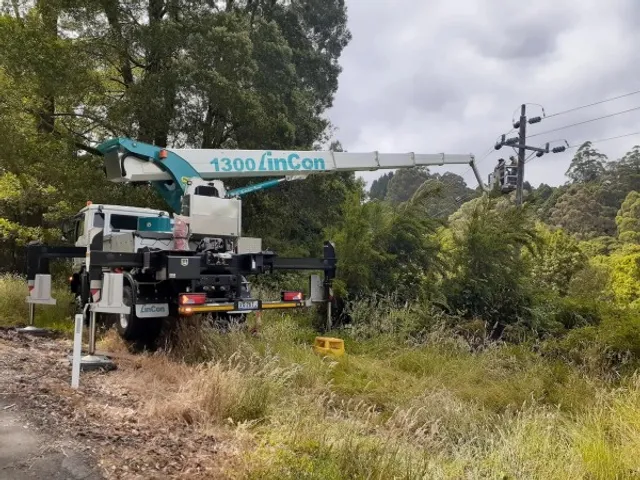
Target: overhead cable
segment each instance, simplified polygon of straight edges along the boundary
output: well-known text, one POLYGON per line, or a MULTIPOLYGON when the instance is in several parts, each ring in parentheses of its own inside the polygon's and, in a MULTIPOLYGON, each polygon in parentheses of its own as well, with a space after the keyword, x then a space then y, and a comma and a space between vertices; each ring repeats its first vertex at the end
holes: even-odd
POLYGON ((582 109, 601 104, 638 94, 640 93, 640 90, 635 91, 624 94, 618 96, 587 104, 576 107, 562 111, 551 114, 544 117, 546 119, 565 114, 570 113, 582 109))
MULTIPOLYGON (((599 143, 617 139, 633 136, 638 135, 640 135, 640 131, 638 132, 634 132, 616 136, 605 138, 593 141, 589 142, 593 144, 595 143, 599 143)), ((578 148, 583 144, 586 142, 586 141, 580 144, 572 145, 571 145, 566 148, 578 148)))
POLYGON ((627 113, 638 110, 640 110, 640 106, 625 110, 606 115, 583 121, 567 125, 553 129, 531 135, 528 136, 529 138, 539 136, 573 127, 576 126, 612 117, 627 113))

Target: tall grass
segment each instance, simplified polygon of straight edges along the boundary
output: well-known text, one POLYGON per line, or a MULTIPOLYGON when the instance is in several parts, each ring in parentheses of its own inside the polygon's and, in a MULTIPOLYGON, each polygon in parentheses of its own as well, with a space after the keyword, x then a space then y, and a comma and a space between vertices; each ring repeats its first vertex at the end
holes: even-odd
POLYGON ((523 347, 496 346, 476 352, 456 342, 433 340, 419 345, 403 336, 386 335, 357 342, 352 331, 333 332, 347 340, 347 354, 340 358, 322 358, 312 352, 313 331, 309 319, 271 313, 265 316, 259 336, 241 330, 223 335, 205 327, 194 337, 195 324, 184 326, 185 339, 175 342, 169 356, 156 353, 138 372, 136 382, 152 392, 145 407, 148 415, 206 430, 227 431, 243 439, 242 471, 237 472, 237 477, 261 479, 431 478, 572 479, 639 478, 640 460, 633 452, 640 448, 640 379, 632 375, 615 386, 556 359, 547 359, 523 347))
MULTIPOLYGON (((376 308, 366 304, 355 307, 354 326, 330 333, 345 339, 347 354, 340 358, 322 357, 313 353, 313 319, 306 315, 265 313, 258 335, 245 328, 222 334, 194 319, 180 322, 166 339, 161 351, 139 356, 139 368, 120 372, 131 388, 140 390, 140 413, 161 423, 178 424, 236 440, 241 447, 235 478, 260 479, 412 479, 416 478, 577 479, 640 479, 640 377, 629 372, 614 379, 541 348, 542 355, 525 346, 496 345, 473 348, 424 307, 376 308)), ((25 323, 25 283, 16 277, 1 277, 0 284, 0 311, 5 324, 25 323)), ((50 308, 61 320, 67 317, 60 305, 50 308)), ((105 342, 115 343, 111 332, 105 342)))
MULTIPOLYGON (((3 274, 0 277, 0 326, 23 326, 28 324, 28 305, 25 301, 28 291, 26 279, 17 275, 3 274)), ((73 330, 72 316, 73 312, 73 298, 67 287, 55 284, 52 288, 52 295, 57 301, 56 305, 36 305, 35 325, 39 327, 48 328, 68 332, 73 330)))

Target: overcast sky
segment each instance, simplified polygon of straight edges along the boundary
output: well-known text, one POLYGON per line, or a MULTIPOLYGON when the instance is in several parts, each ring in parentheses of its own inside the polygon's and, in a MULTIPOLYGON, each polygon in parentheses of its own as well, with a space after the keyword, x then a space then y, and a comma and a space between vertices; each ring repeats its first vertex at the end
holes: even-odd
MULTIPOLYGON (((485 157, 499 135, 509 131, 522 103, 542 104, 547 115, 635 91, 640 89, 640 0, 536 0, 528 3, 505 0, 346 0, 352 40, 340 59, 343 68, 334 105, 328 114, 337 131, 334 135, 349 152, 364 151, 434 153, 474 153, 485 181, 499 156, 512 155, 513 150, 504 148, 485 157)), ((566 140, 572 145, 640 131, 640 109, 629 113, 531 138, 528 143, 541 146, 545 141, 566 140)), ((559 127, 640 106, 639 94, 548 119, 528 128, 531 135, 559 127)), ((534 187, 542 182, 554 185, 563 184, 572 153, 545 155, 526 164, 525 177, 534 187)), ((640 141, 639 135, 593 145, 612 158, 616 158, 640 141)), ((445 169, 463 174, 469 186, 478 186, 472 175, 463 165, 445 169)), ((528 105, 531 116, 542 115, 540 106, 528 105)), ((379 176, 380 171, 362 174, 368 182, 379 176)))

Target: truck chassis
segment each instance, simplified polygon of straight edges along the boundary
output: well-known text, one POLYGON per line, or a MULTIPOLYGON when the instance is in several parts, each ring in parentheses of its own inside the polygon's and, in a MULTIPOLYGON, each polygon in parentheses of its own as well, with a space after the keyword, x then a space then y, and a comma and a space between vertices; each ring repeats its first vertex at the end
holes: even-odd
POLYGON ((211 314, 220 319, 228 319, 233 316, 243 318, 247 313, 266 310, 307 308, 316 305, 328 305, 327 316, 331 316, 332 282, 335 277, 337 260, 333 243, 325 242, 323 258, 283 258, 272 252, 219 255, 216 251, 155 250, 139 251, 135 253, 102 251, 100 233, 92 240, 90 248, 33 244, 28 246, 27 261, 27 280, 31 291, 37 275, 50 275, 50 260, 85 258, 85 265, 69 279, 69 287, 77 301, 77 312, 84 315, 85 324, 89 325, 89 311, 96 302, 115 299, 102 299, 103 277, 108 273, 122 274, 122 296, 114 301, 130 308, 129 313, 108 313, 98 308, 100 321, 114 320, 120 334, 127 341, 152 341, 159 335, 163 319, 175 319, 202 314, 211 314), (252 297, 246 276, 268 274, 278 271, 297 271, 301 270, 324 272, 324 279, 314 274, 310 278, 310 298, 305 299, 302 292, 282 292, 279 300, 264 301, 252 297))

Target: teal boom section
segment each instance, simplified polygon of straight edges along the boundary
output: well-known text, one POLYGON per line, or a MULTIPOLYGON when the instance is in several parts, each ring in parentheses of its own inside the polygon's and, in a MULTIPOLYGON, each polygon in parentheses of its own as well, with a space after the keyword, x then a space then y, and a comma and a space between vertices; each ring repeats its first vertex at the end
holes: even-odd
POLYGON ((171 176, 172 181, 156 181, 150 182, 156 190, 176 213, 181 213, 182 199, 185 193, 186 183, 182 181, 192 178, 202 178, 189 162, 172 152, 163 148, 126 138, 118 137, 100 144, 97 148, 103 155, 117 149, 121 155, 129 155, 153 163, 171 176), (163 149, 166 153, 166 158, 160 158, 160 153, 163 149))
POLYGON ((229 198, 238 197, 250 193, 257 191, 264 190, 282 183, 286 179, 275 179, 252 185, 235 189, 228 191, 226 196, 229 198))

